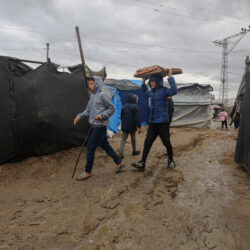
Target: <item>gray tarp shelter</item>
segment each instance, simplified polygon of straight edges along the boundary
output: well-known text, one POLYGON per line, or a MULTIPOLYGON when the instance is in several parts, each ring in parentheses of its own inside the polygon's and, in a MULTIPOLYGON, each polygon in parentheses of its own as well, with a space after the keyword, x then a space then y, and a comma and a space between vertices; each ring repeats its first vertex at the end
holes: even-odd
POLYGON ((104 83, 108 85, 117 89, 126 91, 127 90, 132 91, 140 89, 140 86, 139 86, 133 82, 129 80, 125 79, 120 80, 112 79, 105 79, 104 83))
POLYGON ((245 72, 242 79, 238 92, 236 99, 236 109, 240 114, 240 123, 237 140, 235 154, 235 162, 243 166, 247 171, 250 176, 250 62, 248 57, 247 56, 245 63, 246 64, 245 68, 245 72))
POLYGON ((174 105, 175 109, 171 126, 174 127, 192 127, 199 128, 210 127, 212 119, 211 96, 210 92, 214 89, 209 85, 201 85, 197 83, 190 83, 188 84, 177 84, 178 90, 177 95, 173 96, 174 105))

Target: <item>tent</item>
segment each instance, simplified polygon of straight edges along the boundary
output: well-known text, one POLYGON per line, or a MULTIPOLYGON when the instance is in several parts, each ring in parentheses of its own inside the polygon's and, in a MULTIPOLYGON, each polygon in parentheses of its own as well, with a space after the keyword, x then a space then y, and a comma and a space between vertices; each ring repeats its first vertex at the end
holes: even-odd
POLYGON ((250 176, 250 62, 248 56, 246 59, 245 65, 246 63, 245 71, 238 92, 236 99, 236 111, 240 113, 240 123, 237 140, 235 152, 235 162, 242 165, 247 171, 250 176))
POLYGON ((200 128, 209 127, 211 123, 211 119, 213 118, 213 114, 211 104, 211 96, 210 92, 214 89, 209 85, 201 85, 197 83, 191 83, 187 84, 177 84, 178 89, 178 93, 173 98, 175 109, 171 125, 173 127, 191 127, 200 128))
POLYGON ((89 98, 86 82, 85 72, 82 67, 75 69, 72 73, 58 72, 55 64, 49 62, 43 64, 34 70, 15 58, 0 56, 0 142, 0 164, 12 160, 20 160, 26 157, 31 156, 51 153, 60 150, 81 145, 87 133, 89 126, 87 118, 80 121, 75 128, 73 124, 73 120, 76 114, 84 110, 89 98))

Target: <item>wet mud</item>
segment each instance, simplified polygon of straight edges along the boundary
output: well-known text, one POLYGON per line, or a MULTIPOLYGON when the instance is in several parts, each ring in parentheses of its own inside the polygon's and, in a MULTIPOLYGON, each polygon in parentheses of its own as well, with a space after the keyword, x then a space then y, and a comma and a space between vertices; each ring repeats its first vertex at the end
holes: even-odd
MULTIPOLYGON (((171 136, 177 168, 166 171, 167 159, 166 151, 158 138, 150 152, 145 172, 137 172, 129 165, 133 162, 139 160, 139 156, 131 156, 132 150, 129 139, 125 148, 125 160, 128 166, 119 174, 113 174, 115 166, 112 160, 101 149, 97 150, 93 173, 93 177, 81 183, 71 179, 72 171, 80 148, 59 152, 55 154, 38 157, 32 157, 21 162, 0 165, 0 249, 102 249, 106 250, 119 249, 238 249, 250 249, 250 182, 246 172, 233 161, 237 133, 233 130, 223 131, 215 129, 171 129, 171 136)), ((120 143, 121 135, 117 135, 109 141, 117 151, 120 143)), ((142 150, 146 132, 144 128, 143 134, 137 136, 138 149, 142 150)), ((85 160, 85 149, 77 173, 83 169, 85 160)))

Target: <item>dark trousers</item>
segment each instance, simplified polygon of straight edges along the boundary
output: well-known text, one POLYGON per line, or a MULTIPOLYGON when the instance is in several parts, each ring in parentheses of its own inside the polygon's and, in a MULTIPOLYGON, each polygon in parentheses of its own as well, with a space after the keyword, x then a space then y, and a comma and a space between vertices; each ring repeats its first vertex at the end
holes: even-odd
POLYGON ((113 149, 110 145, 107 139, 107 131, 106 127, 94 127, 89 138, 87 146, 87 162, 85 167, 85 171, 90 174, 94 163, 94 159, 96 148, 99 146, 101 146, 109 156, 111 156, 116 164, 120 164, 121 162, 121 160, 117 155, 113 149))
POLYGON ((152 146, 155 140, 158 136, 159 135, 161 139, 162 142, 166 148, 168 154, 169 160, 173 161, 173 151, 172 146, 170 141, 169 124, 170 123, 163 123, 159 124, 150 124, 147 131, 146 140, 145 138, 143 153, 141 161, 146 164, 146 160, 152 146))
POLYGON ((224 124, 227 130, 227 122, 226 118, 223 122, 222 120, 222 129, 224 128, 224 124))
POLYGON ((234 126, 236 130, 238 128, 240 123, 240 119, 236 119, 235 121, 234 119, 234 126))
POLYGON ((169 127, 172 121, 173 113, 169 114, 168 113, 169 121, 169 127))

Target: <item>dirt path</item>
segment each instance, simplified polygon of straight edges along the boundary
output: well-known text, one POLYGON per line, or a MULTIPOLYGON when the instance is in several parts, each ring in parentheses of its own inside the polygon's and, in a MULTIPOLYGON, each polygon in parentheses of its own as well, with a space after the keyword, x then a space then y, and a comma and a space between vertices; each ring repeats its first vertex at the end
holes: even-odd
MULTIPOLYGON (((92 178, 85 182, 80 183, 71 179, 74 161, 80 149, 74 149, 57 153, 53 155, 31 158, 19 163, 5 164, 0 167, 0 249, 137 249, 250 249, 250 187, 249 178, 245 172, 233 162, 233 153, 235 145, 235 131, 224 132, 212 130, 175 129, 171 131, 176 158, 177 168, 168 172, 164 167, 166 163, 166 154, 160 140, 156 141, 149 156, 147 170, 143 173, 135 171, 128 165, 138 159, 131 156, 130 147, 126 146, 126 154, 127 169, 119 175, 112 174, 114 167, 112 160, 98 149, 92 178)), ((111 139, 111 143, 117 150, 121 139, 117 136, 111 139)), ((138 145, 142 148, 145 132, 138 137, 138 145)), ((81 161, 83 166, 84 157, 81 161)))

